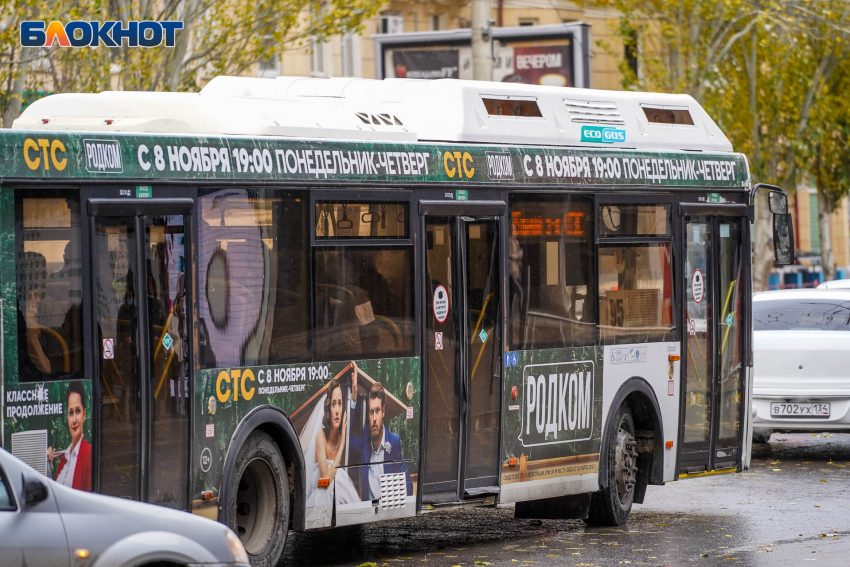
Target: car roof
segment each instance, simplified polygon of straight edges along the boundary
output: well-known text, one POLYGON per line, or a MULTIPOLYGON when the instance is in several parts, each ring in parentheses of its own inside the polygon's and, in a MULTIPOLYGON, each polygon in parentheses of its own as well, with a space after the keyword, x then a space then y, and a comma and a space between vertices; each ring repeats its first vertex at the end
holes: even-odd
POLYGON ((850 301, 850 289, 822 289, 800 289, 774 290, 754 293, 753 302, 784 300, 801 300, 812 299, 850 301))
POLYGON ((818 289, 850 289, 850 279, 843 279, 841 280, 832 280, 824 282, 818 285, 818 289))

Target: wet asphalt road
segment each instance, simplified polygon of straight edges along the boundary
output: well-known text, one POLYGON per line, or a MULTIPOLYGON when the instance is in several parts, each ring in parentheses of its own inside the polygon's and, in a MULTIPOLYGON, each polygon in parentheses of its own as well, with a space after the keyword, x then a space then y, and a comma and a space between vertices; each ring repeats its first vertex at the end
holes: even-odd
POLYGON ((850 434, 774 434, 768 446, 759 449, 750 472, 676 482, 648 489, 645 504, 634 507, 628 524, 620 528, 588 528, 579 520, 514 520, 512 507, 473 509, 431 514, 412 519, 368 525, 348 531, 293 534, 288 543, 282 565, 359 566, 365 563, 390 567, 428 564, 433 566, 476 565, 565 565, 574 566, 641 565, 675 566, 679 565, 820 566, 850 566, 850 434))

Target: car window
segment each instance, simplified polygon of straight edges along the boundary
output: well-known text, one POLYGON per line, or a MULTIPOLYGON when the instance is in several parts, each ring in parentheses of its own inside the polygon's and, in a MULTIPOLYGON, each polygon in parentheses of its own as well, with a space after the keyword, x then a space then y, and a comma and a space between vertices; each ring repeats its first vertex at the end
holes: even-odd
POLYGON ((757 301, 753 303, 754 330, 759 331, 776 330, 774 331, 793 330, 846 331, 850 331, 850 301, 844 301, 832 299, 807 299, 797 300, 787 299, 772 301, 757 301))
POLYGON ((2 469, 0 469, 0 511, 15 510, 16 508, 15 502, 12 496, 11 488, 2 469))

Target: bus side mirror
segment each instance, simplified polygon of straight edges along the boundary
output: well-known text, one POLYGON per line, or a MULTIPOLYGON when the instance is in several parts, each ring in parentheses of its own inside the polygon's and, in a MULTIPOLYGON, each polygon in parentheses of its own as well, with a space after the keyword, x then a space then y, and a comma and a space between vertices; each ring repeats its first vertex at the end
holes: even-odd
POLYGON ((775 215, 784 215, 788 213, 787 196, 784 192, 778 191, 770 191, 768 196, 770 212, 775 215))
POLYGON ((782 214, 773 213, 773 239, 776 264, 787 265, 793 264, 794 260, 793 230, 791 214, 787 212, 787 202, 786 205, 786 213, 782 214))

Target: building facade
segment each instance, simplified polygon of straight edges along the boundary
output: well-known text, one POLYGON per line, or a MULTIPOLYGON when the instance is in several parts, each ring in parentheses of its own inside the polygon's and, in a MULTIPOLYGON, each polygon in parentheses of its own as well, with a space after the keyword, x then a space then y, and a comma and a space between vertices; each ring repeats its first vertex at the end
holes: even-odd
MULTIPOLYGON (((289 49, 281 55, 280 60, 268 65, 261 65, 258 71, 259 76, 274 76, 278 75, 380 78, 381 73, 376 60, 375 37, 387 34, 392 34, 460 30, 471 26, 471 8, 469 2, 451 2, 447 0, 435 0, 426 2, 387 2, 376 16, 366 21, 361 31, 333 37, 325 41, 314 41, 300 48, 289 49)), ((590 2, 582 3, 559 0, 491 0, 491 17, 495 27, 529 27, 581 22, 589 26, 589 39, 588 43, 590 64, 589 86, 596 89, 621 90, 622 77, 618 67, 623 44, 612 34, 612 26, 617 21, 618 13, 610 8, 593 6, 590 2)))

